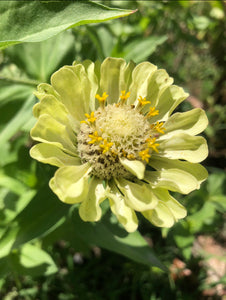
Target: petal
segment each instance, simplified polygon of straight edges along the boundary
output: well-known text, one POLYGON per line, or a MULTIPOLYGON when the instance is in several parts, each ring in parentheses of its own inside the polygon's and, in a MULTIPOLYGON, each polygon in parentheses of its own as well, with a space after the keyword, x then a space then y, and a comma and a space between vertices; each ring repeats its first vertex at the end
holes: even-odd
POLYGON ((64 105, 55 97, 52 95, 46 95, 44 96, 43 96, 40 102, 34 105, 33 109, 33 113, 36 118, 38 118, 42 115, 45 114, 49 115, 59 122, 70 127, 76 132, 78 131, 80 127, 80 123, 76 120, 71 118, 71 116, 64 105))
POLYGON ((155 71, 151 77, 148 81, 147 97, 146 95, 147 100, 151 101, 151 103, 145 106, 143 110, 144 113, 149 111, 150 107, 154 107, 158 104, 159 100, 159 98, 168 86, 172 85, 173 81, 173 77, 172 79, 165 70, 161 69, 155 71))
POLYGON ((105 59, 103 63, 101 64, 100 85, 100 89, 98 90, 98 94, 102 94, 105 92, 109 95, 107 99, 108 104, 114 103, 116 102, 117 103, 122 90, 123 85, 121 81, 122 80, 124 76, 123 75, 126 64, 126 63, 123 59, 119 58, 112 58, 108 57, 110 58, 105 59))
POLYGON ((69 155, 64 152, 59 148, 57 146, 50 144, 43 143, 39 143, 31 148, 30 153, 31 157, 43 163, 47 163, 58 167, 76 165, 82 164, 80 158, 73 156, 69 155))
MULTIPOLYGON (((86 73, 91 85, 90 86, 90 101, 89 108, 90 106, 90 111, 94 111, 98 106, 99 104, 99 102, 98 105, 95 105, 95 97, 97 93, 99 84, 100 76, 100 69, 101 63, 98 61, 97 60, 94 64, 93 62, 89 60, 85 60, 82 64, 84 66, 86 73)), ((75 66, 81 64, 81 63, 75 61, 73 64, 73 66, 75 66)))
POLYGON ((155 155, 153 155, 150 160, 149 164, 154 168, 159 171, 173 169, 177 169, 182 170, 193 176, 197 181, 197 188, 199 188, 201 183, 207 178, 208 174, 207 170, 201 165, 199 164, 187 162, 185 161, 173 160, 155 155))
POLYGON ((130 92, 130 96, 127 102, 128 104, 132 104, 137 100, 139 96, 145 97, 147 96, 148 84, 148 80, 157 69, 158 68, 154 65, 148 62, 144 62, 139 64, 134 68, 134 69, 132 73, 132 82, 129 89, 130 92))
POLYGON ((158 201, 151 188, 150 185, 143 183, 135 183, 122 178, 121 178, 117 180, 116 181, 117 185, 120 190, 124 195, 126 204, 133 209, 137 211, 142 211, 152 209, 157 205, 158 201))
POLYGON ((182 205, 173 197, 169 194, 169 192, 164 189, 155 189, 153 190, 158 199, 164 203, 166 205, 173 215, 176 221, 179 219, 184 218, 187 214, 187 212, 183 205, 182 205))
POLYGON ((196 135, 200 133, 206 128, 208 124, 208 120, 206 115, 204 111, 200 108, 196 108, 189 111, 181 113, 176 113, 169 118, 164 125, 165 129, 165 134, 167 134, 173 132, 173 134, 183 131, 185 133, 192 135, 196 135))
POLYGON ((89 188, 89 173, 91 169, 88 163, 82 165, 76 166, 68 166, 60 168, 57 170, 53 178, 50 180, 49 185, 52 190, 59 198, 63 202, 70 204, 78 203, 84 201, 88 194, 89 188))
POLYGON ((54 88, 61 97, 61 101, 66 107, 69 112, 76 120, 80 121, 84 119, 84 114, 89 112, 90 90, 90 83, 88 79, 83 66, 82 65, 78 65, 74 67, 65 66, 53 74, 51 78, 51 83, 54 88))
POLYGON ((120 162, 125 168, 126 169, 134 175, 137 176, 138 179, 142 179, 144 178, 145 166, 141 161, 135 160, 129 160, 124 158, 120 158, 120 162))
POLYGON ((120 82, 120 92, 124 90, 127 91, 129 91, 129 88, 132 82, 132 75, 133 71, 136 66, 136 64, 132 61, 131 61, 123 68, 122 77, 122 78, 120 82))
POLYGON ((166 88, 161 94, 159 98, 159 100, 156 106, 156 109, 159 110, 159 115, 152 117, 151 120, 153 123, 159 120, 166 121, 168 118, 174 110, 182 101, 186 99, 189 95, 188 93, 185 93, 183 89, 175 85, 171 85, 166 88))
POLYGON ((44 114, 39 117, 39 118, 35 125, 32 129, 31 132, 31 136, 34 140, 54 145, 65 151, 74 155, 76 152, 75 143, 76 145, 76 139, 75 135, 70 127, 60 123, 49 115, 44 114))
POLYGON ((142 213, 146 219, 147 219, 156 226, 160 227, 164 227, 169 228, 173 226, 174 222, 175 222, 174 217, 170 210, 165 204, 165 203, 161 201, 160 200, 158 204, 155 208, 155 209, 143 212, 142 213))
POLYGON ((39 118, 41 114, 47 114, 51 116, 57 120, 58 121, 64 124, 68 122, 68 117, 67 119, 68 112, 63 104, 53 96, 51 95, 46 95, 42 98, 41 102, 37 103, 33 108, 33 113, 35 117, 35 118, 39 118))
POLYGON ((102 202, 106 199, 105 190, 103 186, 103 181, 94 177, 90 180, 89 187, 89 191, 87 197, 84 199, 79 208, 79 214, 82 220, 91 222, 98 221, 101 217, 102 210, 101 209, 99 205, 102 202))
POLYGON ((153 188, 161 187, 169 190, 179 192, 183 194, 187 194, 196 189, 199 189, 200 185, 199 183, 194 176, 182 170, 178 169, 167 169, 169 170, 155 171, 147 171, 145 174, 145 180, 150 183, 153 188))
POLYGON ((60 98, 59 94, 58 94, 50 84, 44 83, 42 83, 38 85, 37 89, 38 90, 34 92, 34 95, 40 100, 42 100, 42 98, 48 95, 52 95, 53 96, 59 100, 60 98))
POLYGON ((128 232, 133 232, 137 229, 138 225, 138 221, 135 213, 133 209, 126 205, 125 200, 122 195, 119 191, 116 186, 112 184, 111 186, 107 188, 106 192, 106 196, 108 197, 110 205, 112 211, 116 216, 118 220, 124 227, 128 232))
POLYGON ((197 136, 194 137, 184 133, 178 133, 174 135, 173 135, 168 139, 166 139, 168 138, 163 136, 158 139, 159 144, 160 144, 158 148, 159 150, 159 155, 162 156, 173 159, 183 159, 195 163, 203 161, 207 156, 208 154, 208 149, 206 141, 203 137, 197 136))

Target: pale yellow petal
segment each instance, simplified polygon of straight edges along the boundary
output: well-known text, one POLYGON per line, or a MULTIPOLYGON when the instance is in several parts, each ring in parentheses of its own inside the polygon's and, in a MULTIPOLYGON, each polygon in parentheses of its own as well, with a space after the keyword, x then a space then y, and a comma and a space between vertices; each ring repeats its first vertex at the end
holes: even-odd
POLYGON ((208 120, 206 115, 204 111, 200 108, 196 108, 189 111, 181 113, 176 113, 171 116, 164 125, 165 131, 165 135, 166 133, 168 137, 171 133, 174 134, 179 132, 183 132, 192 135, 196 135, 200 133, 206 128, 208 124, 208 120))
POLYGON ((44 83, 42 83, 37 86, 37 91, 35 91, 33 92, 36 97, 41 101, 42 99, 48 95, 54 96, 55 98, 59 100, 60 98, 59 94, 58 94, 50 84, 44 83))
POLYGON ((144 178, 145 166, 141 161, 135 160, 129 160, 125 158, 120 158, 120 161, 121 163, 125 168, 126 169, 134 175, 139 179, 143 179, 144 178))
POLYGON ((42 114, 31 131, 31 137, 35 140, 41 142, 52 144, 67 152, 72 154, 73 156, 76 152, 76 138, 74 133, 71 127, 63 124, 59 122, 49 115, 45 114, 42 114))
POLYGON ((206 141, 203 137, 197 136, 191 136, 187 134, 183 133, 178 133, 174 135, 172 135, 170 139, 168 139, 163 136, 162 137, 158 139, 159 145, 160 144, 158 148, 159 152, 159 155, 165 157, 172 159, 183 159, 193 163, 197 163, 200 162, 206 158, 208 154, 208 149, 206 141))
POLYGON ((89 185, 89 189, 87 197, 84 199, 79 208, 79 214, 82 220, 91 222, 98 221, 101 217, 102 210, 101 209, 100 204, 106 199, 105 190, 103 185, 103 181, 94 177, 90 180, 89 185))
POLYGON ((30 153, 31 157, 43 163, 45 163, 53 165, 58 167, 74 165, 78 165, 82 163, 79 157, 73 156, 68 154, 63 151, 58 147, 54 145, 50 144, 42 143, 38 143, 40 144, 37 144, 31 148, 30 153))
POLYGON ((187 212, 183 205, 180 204, 175 198, 171 196, 167 190, 163 189, 154 189, 154 192, 158 199, 162 201, 166 205, 173 215, 176 221, 187 216, 187 212))
POLYGON ((207 178, 208 174, 208 173, 205 168, 201 165, 196 163, 192 163, 184 161, 168 159, 169 158, 162 157, 155 155, 153 155, 150 160, 149 163, 153 168, 159 171, 172 169, 176 169, 181 170, 191 175, 196 179, 197 183, 197 184, 194 185, 198 188, 199 188, 201 183, 207 178))
POLYGON ((121 178, 117 180, 116 181, 117 185, 120 190, 123 194, 125 199, 126 204, 133 209, 137 211, 143 211, 145 210, 152 209, 157 205, 158 201, 151 188, 149 184, 143 183, 135 183, 125 179, 121 178))
POLYGON ((90 83, 82 65, 80 65, 73 67, 69 67, 65 66, 53 74, 51 78, 51 83, 54 88, 60 96, 62 102, 66 107, 69 112, 76 120, 80 121, 84 119, 84 114, 89 112, 89 108, 90 94, 89 96, 90 88, 90 83))
MULTIPOLYGON (((147 81, 148 81, 147 91, 146 100, 150 101, 151 103, 144 106, 143 110, 142 111, 143 113, 147 113, 149 111, 150 107, 156 107, 159 101, 159 99, 164 91, 168 86, 172 85, 173 81, 173 78, 169 76, 167 72, 166 71, 162 69, 157 69, 153 74, 147 81)), ((154 118, 150 119, 153 120, 153 119, 154 118)))
POLYGON ((164 227, 169 228, 173 226, 175 221, 174 217, 170 210, 165 204, 165 203, 161 201, 160 200, 158 204, 155 208, 155 209, 143 212, 142 213, 146 219, 148 219, 154 225, 158 227, 164 227))
POLYGON ((139 96, 146 97, 148 93, 148 81, 157 69, 158 68, 154 65, 148 62, 145 62, 138 64, 134 69, 132 73, 132 81, 129 89, 130 95, 129 99, 127 101, 128 104, 132 104, 136 102, 139 96))
POLYGON ((107 104, 118 102, 120 95, 122 90, 121 79, 123 75, 126 64, 125 60, 124 60, 120 58, 115 58, 107 57, 109 58, 105 59, 101 65, 100 76, 100 87, 97 93, 101 95, 105 92, 109 95, 107 99, 107 104))
POLYGON ((172 169, 164 170, 164 169, 160 171, 147 171, 145 174, 145 180, 150 183, 153 188, 161 187, 169 190, 179 192, 183 194, 187 194, 196 189, 199 189, 200 185, 199 183, 194 176, 182 170, 178 169, 172 169))
POLYGON ((112 211, 116 216, 118 220, 124 227, 128 232, 133 232, 137 229, 138 225, 138 222, 135 211, 127 205, 124 198, 117 188, 117 187, 112 184, 111 186, 106 189, 106 196, 108 197, 110 205, 112 211))
POLYGON ((82 165, 76 166, 68 166, 60 168, 57 170, 53 178, 50 180, 49 185, 53 192, 58 196, 61 201, 66 203, 71 204, 79 203, 85 200, 88 194, 89 188, 89 174, 91 169, 88 163, 82 165))
POLYGON ((155 122, 159 120, 163 121, 167 120, 176 107, 184 100, 189 96, 189 94, 185 92, 182 88, 175 85, 171 85, 164 89, 159 97, 158 104, 157 102, 156 109, 160 111, 158 115, 151 118, 151 122, 155 122))

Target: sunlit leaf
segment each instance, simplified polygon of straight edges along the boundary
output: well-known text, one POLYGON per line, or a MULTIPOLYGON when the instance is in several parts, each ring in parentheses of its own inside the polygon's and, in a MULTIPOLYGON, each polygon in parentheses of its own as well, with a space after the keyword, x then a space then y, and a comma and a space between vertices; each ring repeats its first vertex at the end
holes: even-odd
POLYGON ((156 49, 156 48, 167 40, 167 36, 151 36, 144 39, 134 40, 126 45, 124 49, 125 53, 125 54, 124 58, 129 61, 130 60, 132 60, 137 63, 142 62, 142 61, 147 59, 156 49))
POLYGON ((0 30, 0 48, 4 48, 14 44, 25 42, 38 42, 49 38, 69 28, 89 23, 95 23, 112 19, 129 15, 133 11, 109 8, 105 6, 89 1, 57 1, 53 2, 49 1, 1 1, 0 4, 1 17, 0 30))
POLYGON ((135 261, 146 265, 159 267, 161 269, 166 271, 166 268, 159 260, 155 255, 145 240, 138 231, 132 233, 128 233, 124 230, 119 228, 117 224, 112 224, 108 218, 103 218, 101 222, 95 223, 90 223, 82 221, 78 215, 77 211, 74 211, 72 217, 72 222, 74 223, 76 234, 83 240, 87 243, 98 246, 125 256, 135 261))
POLYGON ((11 272, 18 275, 25 275, 36 276, 45 275, 47 276, 56 272, 57 272, 57 268, 54 262, 48 253, 36 246, 29 244, 24 244, 20 249, 16 249, 11 252, 7 257, 0 259, 0 275, 2 276, 7 274, 11 272))

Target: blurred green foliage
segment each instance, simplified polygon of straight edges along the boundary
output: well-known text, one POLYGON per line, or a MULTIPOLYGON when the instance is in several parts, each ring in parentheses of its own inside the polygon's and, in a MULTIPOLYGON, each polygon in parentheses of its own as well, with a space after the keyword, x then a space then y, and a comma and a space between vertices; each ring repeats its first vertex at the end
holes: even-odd
MULTIPOLYGON (((194 251, 194 245, 199 236, 211 236, 221 248, 225 240, 226 182, 225 168, 226 156, 225 141, 226 99, 224 42, 225 34, 225 6, 223 1, 94 1, 112 7, 139 10, 128 17, 99 24, 85 25, 71 29, 46 41, 38 43, 26 43, 10 47, 0 52, 0 167, 0 298, 5 300, 14 299, 57 299, 61 300, 80 299, 140 299, 145 300, 174 299, 221 299, 222 295, 216 287, 225 283, 225 278, 221 277, 216 282, 207 282, 208 269, 206 256, 201 253, 197 256, 194 251), (209 125, 204 134, 208 141, 210 153, 204 164, 209 170, 210 176, 200 189, 185 197, 175 196, 188 208, 188 216, 169 230, 152 227, 144 218, 140 218, 140 235, 125 237, 122 231, 109 217, 106 210, 102 224, 86 226, 79 219, 76 208, 67 206, 59 202, 48 188, 47 183, 55 170, 55 168, 37 163, 30 158, 28 152, 32 144, 29 134, 30 129, 35 121, 32 115, 32 108, 36 100, 32 94, 39 82, 49 82, 50 76, 58 68, 75 60, 102 60, 108 56, 122 57, 137 63, 147 60, 168 71, 178 85, 182 85, 190 94, 189 99, 179 106, 179 110, 184 111, 193 107, 201 107, 206 110, 209 120, 209 125), (168 274, 149 266, 147 244, 152 246, 158 257, 170 270, 168 274), (139 244, 143 251, 131 247, 131 241, 139 244), (181 267, 174 263, 175 257, 183 263, 181 267), (104 249, 112 250, 133 260, 118 255, 104 249), (101 238, 105 233, 108 237, 106 242, 101 238), (147 262, 146 266, 137 262, 147 262), (87 237, 91 243, 85 242, 87 237), (119 237, 116 244, 115 236, 119 237), (74 230, 79 226, 80 230, 74 230)), ((156 260, 154 255, 150 261, 156 260)))

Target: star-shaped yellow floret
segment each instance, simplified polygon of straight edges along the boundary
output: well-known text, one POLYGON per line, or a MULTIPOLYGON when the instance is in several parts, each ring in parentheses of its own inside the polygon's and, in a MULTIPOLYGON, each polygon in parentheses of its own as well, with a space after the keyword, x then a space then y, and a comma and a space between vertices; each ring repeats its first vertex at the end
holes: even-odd
POLYGON ((95 94, 97 95, 95 96, 98 101, 103 103, 107 100, 105 99, 110 95, 105 94, 107 93, 105 91, 102 95, 101 97, 99 94, 95 94))
POLYGON ((104 138, 103 144, 100 144, 100 148, 102 149, 103 154, 109 151, 110 147, 111 148, 113 144, 111 141, 110 143, 105 139, 104 138))
POLYGON ((155 116, 159 114, 159 110, 156 110, 155 107, 150 107, 150 111, 148 112, 147 117, 151 117, 155 116))
POLYGON ((164 123, 162 122, 157 122, 156 124, 152 124, 151 127, 151 129, 153 129, 160 133, 164 134, 165 132, 164 133, 165 128, 163 127, 164 123))
POLYGON ((145 97, 139 96, 138 100, 140 105, 144 106, 145 105, 151 103, 150 101, 147 101, 145 97))
POLYGON ((121 93, 120 98, 123 104, 129 97, 130 95, 130 92, 125 93, 127 92, 124 90, 125 91, 121 91, 121 93))
POLYGON ((87 125, 89 121, 89 123, 94 123, 96 119, 96 117, 94 117, 94 112, 90 112, 92 113, 90 115, 86 113, 85 115, 87 119, 82 121, 80 122, 82 123, 86 123, 87 125))
POLYGON ((92 140, 87 143, 90 144, 94 144, 94 143, 102 141, 104 139, 100 136, 98 136, 98 132, 96 130, 94 133, 89 135, 89 136, 91 139, 92 140))
POLYGON ((155 144, 156 138, 149 138, 146 140, 148 144, 148 147, 153 149, 154 151, 159 152, 157 148, 159 145, 160 144, 156 143, 155 144))
POLYGON ((149 149, 148 148, 144 150, 139 152, 139 155, 143 161, 144 159, 148 164, 149 159, 151 156, 149 153, 149 149))

